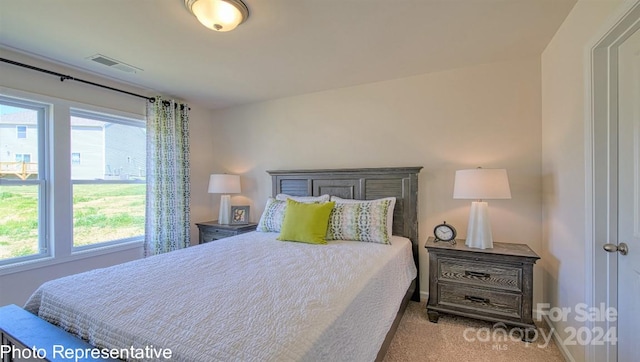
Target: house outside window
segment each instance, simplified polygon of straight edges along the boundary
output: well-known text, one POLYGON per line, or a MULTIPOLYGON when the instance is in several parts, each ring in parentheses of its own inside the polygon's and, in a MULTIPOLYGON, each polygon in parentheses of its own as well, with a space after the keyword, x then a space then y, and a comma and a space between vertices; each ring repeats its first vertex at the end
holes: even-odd
POLYGON ((144 121, 124 118, 113 115, 92 112, 79 109, 71 109, 71 133, 73 201, 73 248, 82 249, 97 245, 140 239, 144 236, 146 195, 146 125, 144 121))

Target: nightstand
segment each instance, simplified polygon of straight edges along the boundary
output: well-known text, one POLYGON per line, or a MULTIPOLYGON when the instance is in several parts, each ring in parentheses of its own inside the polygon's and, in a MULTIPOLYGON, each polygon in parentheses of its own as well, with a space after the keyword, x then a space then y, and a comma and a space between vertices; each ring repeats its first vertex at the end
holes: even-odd
POLYGON ((501 322, 506 325, 524 328, 523 340, 530 340, 529 333, 536 328, 532 318, 533 280, 533 266, 540 257, 525 244, 501 243, 494 242, 494 247, 490 249, 479 249, 466 247, 463 240, 459 240, 453 245, 443 242, 436 242, 432 236, 425 245, 429 253, 429 272, 430 276, 429 297, 427 304, 427 313, 430 321, 436 323, 441 313, 452 314, 495 322, 501 322))
POLYGON ((256 223, 252 223, 240 225, 220 224, 216 221, 211 221, 196 223, 199 229, 199 242, 200 244, 224 238, 249 232, 255 231, 257 225, 256 223))

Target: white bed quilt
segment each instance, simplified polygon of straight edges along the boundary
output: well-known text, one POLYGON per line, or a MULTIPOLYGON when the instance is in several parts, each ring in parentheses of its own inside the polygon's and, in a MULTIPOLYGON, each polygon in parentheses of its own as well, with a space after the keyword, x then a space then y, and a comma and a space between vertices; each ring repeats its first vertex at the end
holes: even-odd
POLYGON ((318 245, 277 241, 277 234, 252 232, 161 255, 58 279, 44 284, 31 296, 24 308, 44 319, 82 337, 97 347, 112 349, 143 348, 147 347, 171 349, 173 361, 373 361, 396 314, 403 296, 416 274, 409 239, 394 236, 392 245, 339 241, 318 245))

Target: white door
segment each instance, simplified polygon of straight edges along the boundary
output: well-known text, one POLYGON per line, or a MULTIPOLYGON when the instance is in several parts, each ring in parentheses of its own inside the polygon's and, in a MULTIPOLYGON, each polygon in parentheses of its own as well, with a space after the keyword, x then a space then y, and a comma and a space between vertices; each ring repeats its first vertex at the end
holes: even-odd
POLYGON ((640 361, 640 30, 637 30, 618 47, 618 168, 618 249, 624 248, 623 242, 628 248, 626 255, 620 250, 616 253, 618 261, 618 362, 640 361))

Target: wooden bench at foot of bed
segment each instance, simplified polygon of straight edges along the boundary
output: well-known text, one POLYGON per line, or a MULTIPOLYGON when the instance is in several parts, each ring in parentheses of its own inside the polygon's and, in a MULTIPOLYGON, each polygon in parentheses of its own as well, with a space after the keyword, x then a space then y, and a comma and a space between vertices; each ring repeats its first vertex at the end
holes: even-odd
POLYGON ((1 337, 0 356, 0 362, 29 361, 117 361, 113 359, 93 358, 90 353, 99 353, 93 346, 15 305, 8 305, 0 308, 0 333, 1 337))

